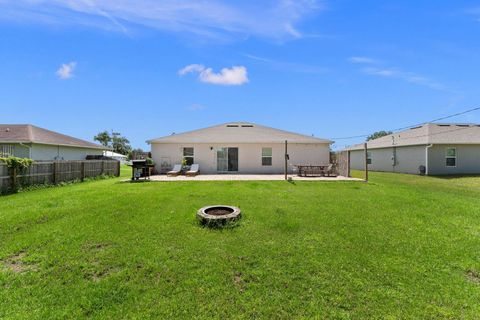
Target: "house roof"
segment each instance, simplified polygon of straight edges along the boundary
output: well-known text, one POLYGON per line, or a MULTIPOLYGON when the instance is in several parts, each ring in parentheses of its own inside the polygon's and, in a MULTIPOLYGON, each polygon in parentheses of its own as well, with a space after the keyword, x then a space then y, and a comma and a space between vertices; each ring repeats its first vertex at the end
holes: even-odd
POLYGON ((33 143, 51 145, 58 145, 75 147, 101 149, 108 149, 106 147, 93 143, 55 132, 28 124, 0 124, 0 143, 33 143))
MULTIPOLYGON (((370 149, 385 148, 395 146, 426 145, 435 144, 480 144, 480 124, 446 123, 428 123, 423 125, 399 132, 376 139, 367 142, 367 147, 370 149)), ((363 144, 357 144, 346 149, 349 150, 355 150, 364 149, 363 144)))
POLYGON ((146 141, 151 144, 160 143, 284 143, 286 139, 289 143, 328 144, 334 143, 328 140, 272 128, 252 123, 242 122, 232 122, 187 132, 163 137, 146 141))

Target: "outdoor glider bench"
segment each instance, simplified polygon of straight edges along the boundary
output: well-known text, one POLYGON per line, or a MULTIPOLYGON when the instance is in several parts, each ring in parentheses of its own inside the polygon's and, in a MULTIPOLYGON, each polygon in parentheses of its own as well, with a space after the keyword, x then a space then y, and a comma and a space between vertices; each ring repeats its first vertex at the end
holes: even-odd
POLYGON ((167 176, 177 176, 181 173, 182 167, 182 165, 178 164, 176 164, 171 171, 167 172, 167 176))
POLYGON ((190 170, 186 171, 185 174, 187 176, 195 176, 199 174, 199 165, 197 164, 192 164, 192 167, 191 165, 190 170))

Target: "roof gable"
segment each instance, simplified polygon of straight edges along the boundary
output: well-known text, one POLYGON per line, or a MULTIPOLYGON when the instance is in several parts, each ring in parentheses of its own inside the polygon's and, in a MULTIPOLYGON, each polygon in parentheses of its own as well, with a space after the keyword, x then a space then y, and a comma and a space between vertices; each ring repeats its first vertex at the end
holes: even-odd
POLYGON ((232 122, 187 132, 154 139, 146 141, 151 144, 160 143, 282 143, 286 140, 291 143, 311 143, 330 144, 332 141, 272 128, 252 123, 244 122, 232 122))
POLYGON ((0 143, 32 143, 52 145, 57 145, 77 147, 101 149, 109 149, 103 146, 83 140, 38 127, 32 125, 12 124, 0 124, 0 143))

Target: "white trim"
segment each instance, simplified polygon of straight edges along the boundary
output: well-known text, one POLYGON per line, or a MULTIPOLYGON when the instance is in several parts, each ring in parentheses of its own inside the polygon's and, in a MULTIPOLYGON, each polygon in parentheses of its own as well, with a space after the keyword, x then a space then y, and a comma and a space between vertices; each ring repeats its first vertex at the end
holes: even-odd
POLYGON ((95 145, 91 146, 73 145, 69 144, 49 143, 42 142, 28 141, 0 141, 0 144, 31 144, 55 146, 69 147, 76 148, 92 149, 109 150, 113 150, 113 148, 103 146, 99 145, 95 146, 95 145))

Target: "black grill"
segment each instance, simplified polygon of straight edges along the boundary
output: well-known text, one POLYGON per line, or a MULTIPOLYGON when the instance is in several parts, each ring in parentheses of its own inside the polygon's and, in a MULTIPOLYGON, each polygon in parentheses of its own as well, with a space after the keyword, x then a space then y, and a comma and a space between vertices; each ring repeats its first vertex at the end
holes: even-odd
POLYGON ((140 178, 149 179, 150 177, 150 169, 152 166, 148 164, 146 160, 132 160, 132 164, 130 165, 132 168, 132 180, 139 180, 140 178))

